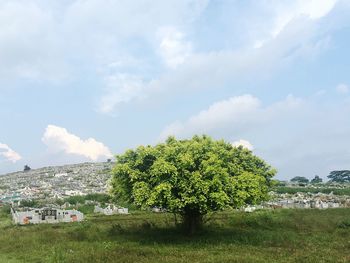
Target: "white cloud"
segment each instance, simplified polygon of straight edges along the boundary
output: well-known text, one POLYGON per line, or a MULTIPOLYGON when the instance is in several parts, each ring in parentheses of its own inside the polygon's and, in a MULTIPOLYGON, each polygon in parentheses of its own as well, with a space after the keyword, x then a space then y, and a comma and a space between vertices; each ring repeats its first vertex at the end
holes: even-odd
MULTIPOLYGON (((308 58, 314 58, 324 50, 328 48, 330 43, 329 28, 318 26, 316 19, 305 19, 305 15, 298 19, 294 19, 289 25, 284 28, 282 33, 277 37, 271 37, 271 32, 268 33, 268 41, 256 42, 255 48, 243 47, 239 47, 235 49, 229 49, 215 50, 208 52, 192 52, 188 60, 174 71, 168 71, 154 79, 150 85, 152 88, 144 90, 146 94, 151 90, 164 91, 168 97, 182 89, 183 91, 192 90, 201 90, 202 93, 208 90, 219 89, 229 83, 233 83, 233 87, 240 79, 253 78, 259 78, 273 75, 284 69, 290 65, 296 60, 308 58)), ((315 12, 311 17, 317 17, 315 12)))
POLYGON ((214 103, 207 109, 202 111, 183 122, 177 121, 169 125, 161 132, 160 139, 162 140, 171 135, 186 137, 196 134, 210 134, 230 136, 234 134, 240 134, 251 129, 256 127, 273 119, 286 116, 289 112, 297 110, 302 105, 302 100, 291 95, 288 95, 286 99, 264 107, 259 99, 249 94, 230 98, 214 103))
POLYGON ((339 0, 298 0, 296 1, 282 2, 278 2, 274 5, 270 5, 274 9, 273 22, 271 26, 267 36, 262 39, 258 39, 254 40, 253 47, 257 49, 262 47, 268 42, 280 36, 289 27, 293 28, 298 21, 302 21, 302 24, 307 28, 314 22, 328 15, 334 8, 339 0))
POLYGON ((256 98, 250 95, 242 95, 244 96, 233 97, 222 101, 216 102, 207 109, 202 111, 195 115, 190 117, 187 121, 183 122, 177 121, 167 126, 162 132, 160 137, 163 139, 171 135, 182 136, 186 136, 198 133, 207 133, 214 129, 220 129, 224 126, 236 124, 234 125, 240 126, 248 121, 253 117, 254 119, 254 112, 256 112, 260 105, 260 101, 256 98))
MULTIPOLYGON (((84 52, 82 56, 87 56, 95 63, 99 65, 104 65, 113 62, 121 56, 129 55, 139 59, 145 60, 149 63, 154 63, 154 60, 148 61, 149 57, 159 50, 159 41, 157 32, 164 32, 159 29, 167 25, 174 25, 174 28, 181 27, 197 18, 206 7, 208 0, 168 0, 170 1, 154 0, 124 1, 96 0, 87 0, 85 1, 73 1, 67 8, 64 14, 64 22, 63 20, 64 31, 74 45, 84 52), (144 47, 148 52, 143 52, 144 47), (154 48, 154 50, 148 50, 148 48, 154 48)), ((167 35, 163 45, 166 50, 168 44, 180 44, 181 49, 182 38, 178 33, 174 37, 167 35)), ((169 54, 174 56, 174 64, 179 54, 169 54)))
POLYGON ((275 37, 284 30, 287 25, 295 19, 302 17, 300 16, 305 16, 310 19, 313 20, 319 19, 327 15, 334 7, 338 0, 309 0, 307 1, 303 0, 299 0, 294 2, 289 2, 292 4, 281 6, 277 16, 275 20, 275 24, 274 28, 271 33, 273 37, 275 37))
POLYGON ((1 143, 0 144, 0 156, 3 156, 6 160, 14 163, 22 159, 22 158, 18 153, 11 149, 8 145, 1 143))
POLYGON ((299 0, 298 2, 300 9, 300 13, 308 15, 311 19, 318 19, 327 15, 334 7, 338 1, 339 0, 313 0, 309 1, 299 0))
POLYGON ((237 147, 242 146, 242 147, 247 149, 251 151, 255 148, 253 146, 249 141, 241 139, 240 140, 233 142, 232 145, 233 147, 237 147))
POLYGON ((96 161, 103 158, 110 158, 112 155, 111 151, 102 143, 97 141, 93 138, 89 138, 84 140, 75 135, 70 133, 64 128, 52 125, 48 125, 42 138, 42 141, 48 146, 50 150, 59 152, 63 152, 67 154, 73 154, 83 156, 91 160, 96 161))
MULTIPOLYGON (((305 47, 312 49, 317 38, 308 24, 296 28, 295 32, 267 45, 264 38, 256 41, 256 47, 268 47, 259 52, 242 48, 236 51, 228 49, 201 53, 195 53, 192 42, 188 40, 196 41, 195 35, 191 35, 196 26, 194 22, 208 6, 209 0, 184 0, 154 1, 146 0, 121 2, 104 0, 40 1, 3 0, 0 5, 0 74, 8 76, 9 71, 17 77, 41 80, 46 79, 59 79, 70 76, 80 78, 86 68, 97 69, 96 79, 106 80, 100 101, 99 110, 102 113, 112 112, 118 104, 131 102, 147 96, 154 90, 172 90, 194 86, 217 88, 222 83, 233 79, 242 73, 249 74, 254 71, 269 70, 272 66, 279 67, 278 63, 305 47), (158 52, 169 69, 177 68, 175 73, 166 71, 162 72, 153 64, 156 59, 153 54, 158 52), (112 77, 107 68, 112 64, 118 67, 118 75, 112 77), (136 72, 134 63, 141 63, 143 69, 148 67, 149 71, 136 72), (126 57, 130 60, 126 65, 119 60, 126 57), (155 81, 144 83, 144 76, 155 81), (90 66, 81 68, 81 64, 90 66), (140 42, 140 46, 134 45, 140 42)), ((336 0, 315 0, 307 1, 297 0, 294 5, 287 2, 280 3, 272 18, 268 17, 263 21, 274 21, 267 34, 270 38, 274 31, 285 31, 286 25, 300 16, 306 16, 313 20, 326 16, 335 5, 336 0)), ((268 7, 274 9, 275 3, 268 7)))
POLYGON ((118 105, 122 103, 126 103, 130 101, 144 98, 146 91, 147 87, 145 82, 141 78, 137 76, 126 74, 117 74, 108 76, 105 80, 107 93, 100 99, 98 107, 98 111, 102 113, 109 113, 113 112, 118 105))
POLYGON ((22 1, 14 0, 12 1, 0 1, 0 73, 2 79, 10 77, 33 80, 44 80, 57 81, 66 76, 68 66, 64 61, 63 42, 63 38, 58 36, 59 31, 52 10, 49 9, 35 1, 22 1))
POLYGON ((227 100, 217 102, 213 104, 206 110, 201 111, 200 113, 190 118, 189 122, 193 125, 199 127, 208 127, 208 125, 213 125, 209 128, 217 127, 222 123, 229 121, 242 122, 246 122, 249 117, 251 113, 255 112, 260 106, 260 101, 256 98, 250 95, 242 95, 244 96, 232 97, 227 100))
POLYGON ((191 42, 185 40, 185 35, 174 27, 163 27, 158 30, 157 34, 160 41, 160 53, 167 66, 171 68, 175 68, 184 63, 189 56, 191 55, 192 51, 192 46, 191 42))
POLYGON ((342 83, 340 84, 336 87, 337 92, 341 94, 345 94, 349 93, 350 90, 348 85, 342 83))
MULTIPOLYGON (((78 77, 82 70, 81 64, 89 65, 90 69, 94 70, 115 61, 121 56, 140 57, 140 51, 136 54, 129 50, 133 48, 140 49, 133 44, 139 42, 141 46, 151 46, 156 41, 155 34, 159 28, 165 25, 182 26, 196 19, 207 6, 209 0, 171 0, 167 1, 155 0, 125 1, 96 0, 48 1, 37 0, 33 1, 11 0, 1 0, 0 5, 0 72, 2 76, 28 79, 38 81, 59 81, 78 77), (129 43, 135 46, 130 47, 129 43)), ((182 40, 180 34, 175 34, 174 38, 168 35, 164 42, 165 50, 170 43, 180 44, 176 53, 169 52, 171 64, 181 61, 179 52, 185 47, 180 45, 182 40)), ((146 57, 150 55, 146 54, 142 55, 146 57)))

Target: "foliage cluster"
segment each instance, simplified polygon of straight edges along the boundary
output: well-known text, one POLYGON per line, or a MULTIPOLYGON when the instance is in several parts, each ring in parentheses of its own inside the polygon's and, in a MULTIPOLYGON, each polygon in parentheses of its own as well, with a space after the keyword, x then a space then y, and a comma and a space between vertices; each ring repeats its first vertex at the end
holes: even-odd
POLYGON ((290 181, 292 182, 305 183, 305 184, 309 183, 309 179, 308 179, 305 177, 299 176, 295 176, 297 177, 293 177, 290 181))
POLYGON ((350 170, 339 170, 337 171, 332 171, 328 176, 328 177, 330 180, 330 182, 345 183, 350 183, 350 170))
POLYGON ((39 202, 36 200, 21 200, 20 203, 22 207, 34 207, 38 206, 39 202))
POLYGON ((241 147, 234 147, 229 143, 222 140, 216 141, 207 136, 195 136, 189 140, 177 140, 170 136, 165 143, 161 143, 155 146, 141 146, 134 150, 129 150, 124 154, 117 156, 116 164, 113 170, 112 187, 112 194, 118 199, 123 199, 134 203, 142 208, 155 207, 161 207, 170 212, 180 214, 191 230, 199 224, 203 216, 209 212, 222 210, 229 207, 234 208, 240 207, 246 204, 255 204, 268 198, 268 188, 276 171, 250 151, 241 147))
POLYGON ((323 182, 323 179, 321 178, 317 175, 315 175, 315 177, 309 182, 312 184, 318 184, 323 182))

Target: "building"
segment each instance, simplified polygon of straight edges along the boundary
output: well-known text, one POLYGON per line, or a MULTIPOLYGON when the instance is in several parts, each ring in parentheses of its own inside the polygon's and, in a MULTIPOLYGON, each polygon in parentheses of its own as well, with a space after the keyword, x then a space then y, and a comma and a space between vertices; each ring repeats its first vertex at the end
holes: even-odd
POLYGON ((106 215, 119 214, 128 214, 128 208, 118 207, 112 204, 108 204, 106 208, 103 208, 97 205, 96 205, 94 209, 94 213, 102 213, 106 215))
POLYGON ((14 223, 22 225, 31 224, 49 223, 72 222, 78 222, 84 220, 84 214, 76 210, 64 210, 48 207, 43 208, 35 208, 31 210, 27 211, 16 211, 11 207, 11 212, 14 223))

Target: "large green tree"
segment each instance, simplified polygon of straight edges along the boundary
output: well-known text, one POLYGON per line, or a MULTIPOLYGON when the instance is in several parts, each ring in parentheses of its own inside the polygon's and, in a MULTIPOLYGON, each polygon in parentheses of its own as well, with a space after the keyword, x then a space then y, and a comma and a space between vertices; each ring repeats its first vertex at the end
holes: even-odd
POLYGON ((272 167, 243 147, 234 147, 229 143, 222 140, 216 141, 207 136, 194 136, 191 140, 177 140, 173 137, 169 137, 166 141, 155 146, 141 146, 134 150, 128 150, 124 154, 116 156, 116 164, 113 170, 113 176, 111 182, 111 193, 118 199, 128 200, 143 208, 153 207, 155 206, 164 208, 168 211, 182 216, 184 226, 191 233, 195 232, 202 223, 203 216, 210 212, 217 211, 230 207, 237 208, 247 204, 256 204, 268 198, 268 189, 276 172, 272 167))
POLYGON ((350 170, 339 170, 337 171, 331 171, 329 175, 327 176, 330 180, 332 182, 342 183, 346 183, 346 182, 350 183, 350 170))

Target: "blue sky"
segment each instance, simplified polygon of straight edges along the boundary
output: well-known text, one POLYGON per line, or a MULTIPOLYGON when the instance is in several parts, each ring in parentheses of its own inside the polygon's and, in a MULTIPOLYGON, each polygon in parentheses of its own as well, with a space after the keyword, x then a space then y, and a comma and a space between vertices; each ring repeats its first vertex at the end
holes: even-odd
POLYGON ((289 179, 297 175, 311 178, 316 174, 325 178, 331 170, 350 168, 350 51, 350 1, 344 0, 247 1, 221 0, 141 0, 137 1, 105 0, 0 0, 0 173, 21 170, 26 163, 33 168, 86 161, 102 161, 129 148, 142 144, 154 144, 171 135, 181 138, 188 138, 195 134, 208 134, 217 139, 222 138, 236 145, 243 144, 278 169, 277 179, 289 179))

